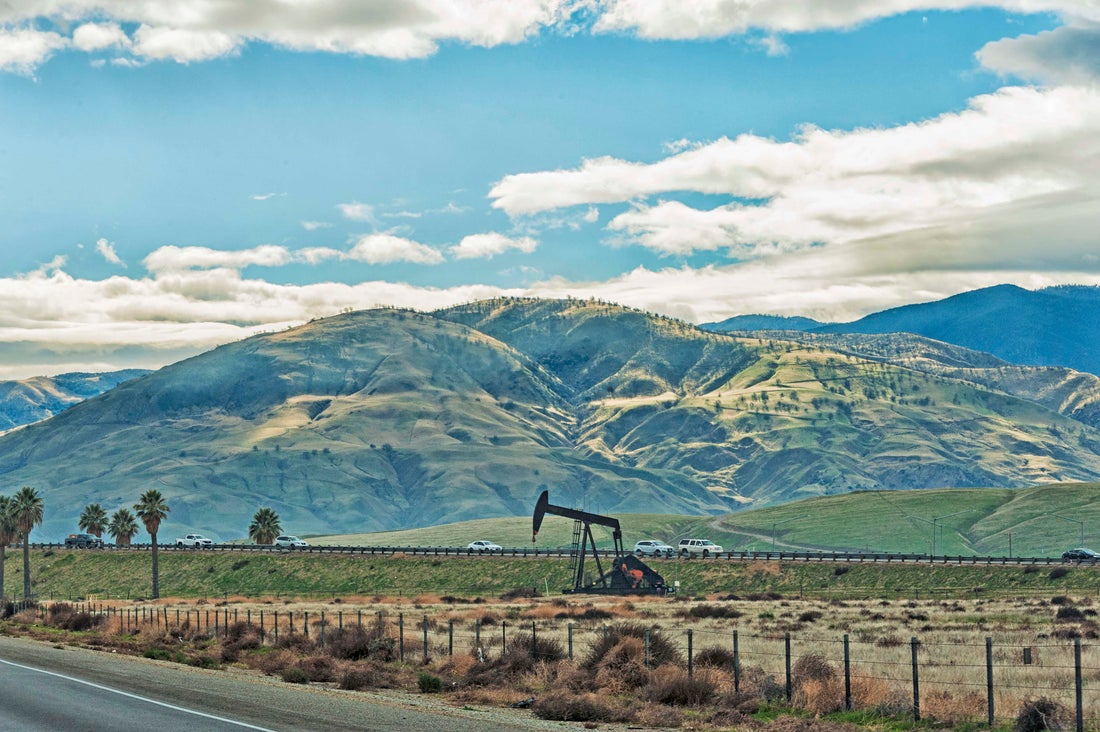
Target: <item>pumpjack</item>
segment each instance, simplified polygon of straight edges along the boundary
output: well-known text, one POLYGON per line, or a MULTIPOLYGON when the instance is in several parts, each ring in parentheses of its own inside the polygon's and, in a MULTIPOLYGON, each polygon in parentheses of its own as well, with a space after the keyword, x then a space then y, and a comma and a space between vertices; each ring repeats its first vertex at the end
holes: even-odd
POLYGON ((615 518, 576 509, 549 504, 548 491, 542 491, 536 503, 533 516, 533 542, 537 541, 537 535, 546 514, 555 515, 574 519, 572 562, 573 587, 565 589, 566 593, 650 594, 665 594, 669 591, 662 576, 653 570, 632 554, 624 551, 620 523, 615 518), (592 532, 592 524, 611 528, 614 544, 613 559, 608 571, 604 571, 592 532), (584 569, 589 547, 596 566, 596 579, 587 582, 584 569))

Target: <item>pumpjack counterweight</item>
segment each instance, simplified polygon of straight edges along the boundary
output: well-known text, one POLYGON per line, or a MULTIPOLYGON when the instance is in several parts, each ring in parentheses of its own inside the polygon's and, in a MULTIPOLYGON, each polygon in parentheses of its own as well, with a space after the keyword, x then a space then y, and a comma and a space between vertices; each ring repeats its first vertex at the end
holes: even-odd
POLYGON ((621 526, 618 519, 611 517, 571 508, 549 504, 548 491, 543 491, 536 502, 532 526, 532 542, 536 541, 539 530, 546 514, 575 519, 573 550, 573 587, 565 592, 584 593, 664 594, 667 590, 663 577, 632 555, 623 550, 621 526), (611 528, 614 546, 612 564, 605 573, 592 531, 592 524, 611 528), (597 579, 586 583, 584 570, 586 557, 590 549, 597 571, 597 579))

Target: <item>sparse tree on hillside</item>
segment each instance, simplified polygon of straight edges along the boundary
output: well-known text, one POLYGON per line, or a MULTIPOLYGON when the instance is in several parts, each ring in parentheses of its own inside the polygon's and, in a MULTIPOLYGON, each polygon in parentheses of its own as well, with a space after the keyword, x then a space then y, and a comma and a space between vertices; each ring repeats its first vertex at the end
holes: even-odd
POLYGON ((18 525, 14 510, 14 500, 7 496, 0 496, 0 601, 5 600, 5 578, 4 569, 6 561, 6 548, 18 535, 18 525))
POLYGON ((257 544, 272 544, 277 536, 283 532, 279 515, 271 508, 264 507, 258 510, 254 515, 248 530, 249 537, 257 544))
POLYGON ((167 516, 170 510, 161 493, 154 489, 149 489, 143 494, 135 505, 134 510, 137 516, 144 524, 151 537, 152 547, 152 599, 159 599, 159 565, 157 535, 161 523, 167 516))
POLYGON ((108 517, 106 513, 98 503, 87 504, 80 516, 78 525, 81 530, 101 538, 104 530, 107 526, 108 517))
POLYGON ((31 594, 31 578, 29 556, 29 535, 35 526, 41 525, 43 518, 44 504, 36 489, 25 485, 14 497, 14 511, 18 532, 22 539, 23 549, 24 599, 29 599, 31 594))
POLYGON ((108 528, 108 531, 114 539, 116 544, 120 546, 130 546, 133 536, 137 534, 139 528, 135 517, 128 508, 122 507, 112 514, 108 528))

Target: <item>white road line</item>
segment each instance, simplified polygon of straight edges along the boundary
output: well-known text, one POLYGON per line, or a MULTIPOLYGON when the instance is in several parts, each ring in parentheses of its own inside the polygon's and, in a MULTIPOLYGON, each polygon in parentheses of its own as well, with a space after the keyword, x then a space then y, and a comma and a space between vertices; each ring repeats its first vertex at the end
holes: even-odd
POLYGON ((238 721, 201 712, 152 699, 74 677, 0 659, 1 664, 62 679, 139 701, 192 715, 262 732, 276 732, 268 728, 261 727, 238 721))

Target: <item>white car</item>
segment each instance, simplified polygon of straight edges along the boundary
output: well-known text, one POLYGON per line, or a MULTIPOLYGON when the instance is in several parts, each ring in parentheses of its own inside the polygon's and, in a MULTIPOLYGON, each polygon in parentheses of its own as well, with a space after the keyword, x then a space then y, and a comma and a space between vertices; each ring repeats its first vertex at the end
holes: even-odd
POLYGON ((636 543, 634 550, 634 554, 645 556, 660 556, 671 557, 675 555, 676 551, 673 547, 657 540, 643 540, 636 543))
POLYGON ((684 539, 679 542, 679 552, 681 556, 695 556, 700 555, 705 558, 723 553, 724 551, 723 547, 712 542, 706 539, 684 539))
POLYGON ((183 537, 177 539, 175 543, 177 547, 205 547, 210 546, 214 543, 211 539, 207 538, 200 534, 188 534, 183 537))
POLYGON ((467 549, 470 551, 475 551, 479 553, 487 553, 502 552, 503 548, 499 545, 486 540, 477 540, 468 544, 467 549))
POLYGON ((303 548, 309 546, 308 542, 305 541, 296 536, 290 535, 277 536, 273 544, 278 547, 295 548, 303 548))

